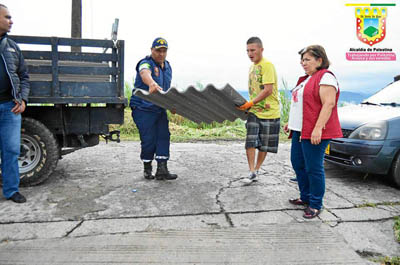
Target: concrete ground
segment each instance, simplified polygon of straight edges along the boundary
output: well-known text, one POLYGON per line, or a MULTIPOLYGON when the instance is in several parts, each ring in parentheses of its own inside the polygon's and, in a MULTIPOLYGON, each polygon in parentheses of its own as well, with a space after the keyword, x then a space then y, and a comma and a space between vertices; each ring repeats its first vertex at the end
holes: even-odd
POLYGON ((305 220, 302 216, 302 208, 290 205, 287 200, 298 196, 297 185, 288 181, 294 174, 289 161, 289 143, 280 144, 279 154, 269 154, 262 168, 259 182, 247 187, 240 181, 248 172, 243 143, 235 142, 195 143, 174 143, 171 147, 170 171, 179 175, 179 179, 175 181, 147 181, 142 178, 142 165, 139 159, 140 145, 137 141, 105 144, 80 150, 64 157, 49 180, 37 187, 21 188, 21 192, 28 198, 28 202, 21 205, 0 198, 0 264, 176 264, 236 264, 374 264, 369 259, 380 256, 400 256, 400 244, 395 241, 393 230, 394 217, 400 215, 400 192, 379 177, 353 173, 330 165, 326 166, 326 182, 325 209, 317 219, 305 220))

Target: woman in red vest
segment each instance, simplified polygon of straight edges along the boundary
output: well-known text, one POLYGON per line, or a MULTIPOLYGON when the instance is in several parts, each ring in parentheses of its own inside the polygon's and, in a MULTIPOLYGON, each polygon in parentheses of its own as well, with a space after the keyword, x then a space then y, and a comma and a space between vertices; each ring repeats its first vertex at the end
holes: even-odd
POLYGON ((306 75, 299 78, 297 85, 292 91, 292 98, 288 124, 284 127, 285 131, 291 131, 292 142, 291 149, 291 162, 297 177, 300 194, 300 198, 288 200, 290 203, 307 207, 304 211, 303 218, 313 218, 319 215, 322 207, 322 203, 325 190, 325 178, 323 162, 325 150, 329 143, 330 139, 335 138, 342 137, 342 134, 337 112, 337 104, 340 92, 338 83, 333 73, 328 70, 330 64, 323 46, 313 45, 302 49, 299 53, 301 56, 301 64, 305 71, 306 75))

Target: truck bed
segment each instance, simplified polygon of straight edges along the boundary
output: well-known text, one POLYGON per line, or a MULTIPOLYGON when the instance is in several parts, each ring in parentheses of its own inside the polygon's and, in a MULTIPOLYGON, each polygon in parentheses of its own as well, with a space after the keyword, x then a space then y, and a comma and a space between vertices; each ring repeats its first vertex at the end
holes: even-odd
POLYGON ((124 97, 124 41, 120 41, 114 42, 110 40, 76 39, 52 37, 20 36, 8 36, 19 44, 21 44, 38 49, 38 45, 43 45, 48 46, 50 51, 34 50, 22 49, 29 72, 31 89, 29 103, 70 104, 101 103, 112 104, 127 104, 126 99, 124 97), (76 46, 96 48, 102 48, 97 50, 109 49, 107 53, 101 52, 71 52, 59 51, 59 46, 76 46))

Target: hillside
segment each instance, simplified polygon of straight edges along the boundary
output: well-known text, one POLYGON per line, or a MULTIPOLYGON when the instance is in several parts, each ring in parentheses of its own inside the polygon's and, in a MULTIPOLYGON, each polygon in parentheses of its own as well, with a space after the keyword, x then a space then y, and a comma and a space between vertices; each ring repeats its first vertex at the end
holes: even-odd
MULTIPOLYGON (((344 103, 344 102, 357 104, 362 102, 362 101, 372 95, 370 94, 361 93, 355 92, 345 91, 341 91, 339 101, 339 103, 344 103)), ((248 100, 249 99, 248 92, 246 91, 238 91, 242 96, 248 100)), ((286 94, 289 98, 290 96, 290 91, 286 91, 286 94)))

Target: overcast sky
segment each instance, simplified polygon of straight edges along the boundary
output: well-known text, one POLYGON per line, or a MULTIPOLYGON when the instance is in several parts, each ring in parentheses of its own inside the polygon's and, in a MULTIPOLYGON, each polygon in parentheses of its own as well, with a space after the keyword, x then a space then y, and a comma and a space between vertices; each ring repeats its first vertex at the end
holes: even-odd
MULTIPOLYGON (((392 48, 398 57, 396 62, 355 62, 347 61, 345 55, 349 48, 369 48, 356 38, 356 24, 354 7, 346 7, 346 3, 366 2, 365 1, 321 0, 252 1, 238 0, 163 0, 142 1, 112 0, 83 0, 83 38, 94 38, 99 39, 110 38, 112 24, 115 18, 120 18, 118 38, 126 41, 125 66, 125 80, 132 82, 135 75, 135 66, 138 60, 149 54, 152 41, 159 36, 166 38, 170 46, 168 58, 173 68, 173 85, 183 89, 200 81, 203 85, 211 83, 219 87, 229 82, 236 90, 247 90, 247 81, 250 62, 246 53, 246 40, 252 36, 258 36, 263 40, 265 48, 264 56, 275 65, 278 75, 280 88, 282 88, 282 79, 286 79, 291 89, 299 76, 303 74, 297 51, 310 44, 319 44, 324 46, 332 64, 331 69, 337 76, 342 90, 362 92, 372 92, 393 81, 393 76, 400 73, 400 8, 397 0, 383 1, 398 4, 388 8, 387 29, 386 39, 372 47, 381 48, 392 48)), ((11 34, 18 35, 49 36, 69 37, 71 25, 71 0, 2 0, 9 7, 14 23, 11 34)), ((375 0, 370 3, 379 2, 375 0)))

